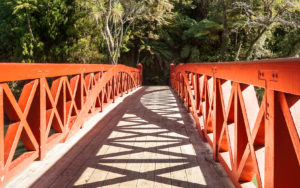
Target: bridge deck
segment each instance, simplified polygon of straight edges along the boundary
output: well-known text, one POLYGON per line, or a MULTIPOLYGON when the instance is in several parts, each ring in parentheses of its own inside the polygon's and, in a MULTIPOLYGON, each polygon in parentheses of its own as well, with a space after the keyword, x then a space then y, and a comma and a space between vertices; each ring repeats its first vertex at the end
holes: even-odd
POLYGON ((214 162, 212 158, 212 152, 208 144, 203 142, 194 127, 194 122, 181 103, 167 85, 157 87, 144 87, 140 89, 132 95, 126 98, 123 102, 110 112, 89 132, 59 160, 38 179, 30 187, 144 187, 234 187, 222 168, 220 164, 214 162))

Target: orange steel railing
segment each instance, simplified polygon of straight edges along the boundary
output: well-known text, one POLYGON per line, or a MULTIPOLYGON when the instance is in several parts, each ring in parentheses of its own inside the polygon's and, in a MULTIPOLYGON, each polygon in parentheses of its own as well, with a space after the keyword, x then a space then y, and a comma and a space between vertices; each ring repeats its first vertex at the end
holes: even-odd
POLYGON ((213 149, 214 160, 219 160, 237 188, 250 186, 265 187, 300 187, 300 63, 299 57, 292 59, 282 59, 242 62, 188 64, 170 65, 170 84, 178 94, 195 120, 199 132, 203 139, 208 141, 213 149), (262 100, 258 101, 257 94, 263 95, 262 100), (264 88, 257 92, 257 87, 264 88))
POLYGON ((0 63, 0 165, 0 186, 2 185, 32 162, 38 158, 43 159, 47 151, 57 144, 66 140, 76 133, 83 125, 84 121, 96 113, 102 111, 104 107, 119 97, 142 84, 142 65, 138 64, 138 69, 129 67, 123 65, 75 64, 31 64, 9 63, 0 63), (9 86, 10 81, 22 81, 25 83, 19 98, 17 99, 9 86), (23 143, 23 148, 27 150, 18 156, 15 156, 19 141, 23 143))

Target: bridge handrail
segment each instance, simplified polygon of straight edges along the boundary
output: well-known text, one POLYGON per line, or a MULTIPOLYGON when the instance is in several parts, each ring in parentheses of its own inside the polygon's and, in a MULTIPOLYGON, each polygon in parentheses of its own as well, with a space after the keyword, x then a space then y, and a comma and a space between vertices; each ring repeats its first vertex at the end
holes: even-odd
POLYGON ((134 68, 123 65, 91 64, 38 64, 10 63, 0 63, 0 171, 0 186, 4 184, 10 179, 25 168, 36 159, 43 159, 48 151, 57 144, 65 141, 74 135, 83 125, 84 121, 101 111, 118 97, 134 89, 142 84, 142 65, 138 64, 138 68, 134 68), (11 81, 17 81, 22 88, 19 97, 15 97, 16 90, 21 88, 10 89, 11 81), (23 143, 23 147, 27 150, 15 156, 17 148, 20 141, 23 143))
POLYGON ((214 160, 219 160, 236 186, 241 187, 257 184, 258 187, 300 187, 300 88, 300 58, 283 58, 266 60, 217 63, 202 63, 170 65, 170 84, 179 95, 196 122, 200 135, 212 145, 214 160), (257 99, 260 94, 261 100, 257 99))

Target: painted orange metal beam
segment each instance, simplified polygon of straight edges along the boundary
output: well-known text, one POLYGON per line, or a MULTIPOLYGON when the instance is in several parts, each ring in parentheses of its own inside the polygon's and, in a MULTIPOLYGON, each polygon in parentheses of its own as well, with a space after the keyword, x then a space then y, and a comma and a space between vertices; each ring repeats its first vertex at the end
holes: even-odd
POLYGON ((265 87, 265 80, 270 80, 268 88, 278 91, 300 95, 300 86, 299 84, 300 76, 299 72, 300 68, 300 58, 282 58, 284 59, 263 60, 259 61, 243 62, 207 63, 179 64, 181 65, 176 66, 176 71, 186 71, 195 73, 200 74, 204 74, 208 76, 214 76, 214 77, 246 84, 259 86, 260 87, 265 87))
POLYGON ((31 64, 9 63, 0 63, 0 166, 0 186, 6 182, 36 159, 43 159, 49 149, 61 142, 66 140, 75 134, 82 126, 85 121, 94 114, 102 111, 106 106, 124 93, 130 91, 142 84, 142 65, 138 65, 138 69, 129 67, 122 65, 101 65, 97 64, 93 65, 77 64, 31 64), (7 81, 21 81, 26 80, 18 101, 8 85, 7 81), (22 141, 27 151, 18 156, 15 155, 19 141, 22 141), (4 119, 10 119, 6 123, 4 119))
POLYGON ((210 143, 213 149, 214 159, 221 162, 236 187, 243 187, 254 186, 253 179, 257 182, 258 187, 300 187, 300 81, 300 58, 290 58, 288 59, 279 59, 245 62, 208 63, 190 64, 170 65, 170 84, 179 95, 194 118, 201 136, 210 143), (260 87, 265 89, 262 100, 258 100, 255 87, 260 87))
MULTIPOLYGON (((45 77, 53 77, 73 75, 77 74, 86 73, 90 73, 98 71, 106 71, 110 69, 116 65, 102 64, 49 64, 43 63, 39 64, 39 63, 34 64, 26 63, 20 64, 22 63, 0 63, 0 82, 23 80, 33 79, 45 77)), ((120 66, 122 65, 117 65, 120 66)))

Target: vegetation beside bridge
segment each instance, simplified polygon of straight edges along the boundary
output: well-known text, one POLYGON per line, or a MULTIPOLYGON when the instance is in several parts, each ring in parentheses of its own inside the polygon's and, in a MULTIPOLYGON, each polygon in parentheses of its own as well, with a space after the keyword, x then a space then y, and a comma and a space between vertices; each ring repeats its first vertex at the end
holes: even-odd
POLYGON ((140 61, 147 70, 144 75, 144 84, 166 84, 168 79, 168 68, 170 63, 230 61, 299 56, 300 44, 300 5, 298 0, 190 0, 143 0, 139 1, 133 0, 65 0, 1 0, 0 5, 0 24, 1 28, 0 43, 0 61, 5 62, 55 62, 102 63, 109 62, 126 64, 131 66, 140 61))

